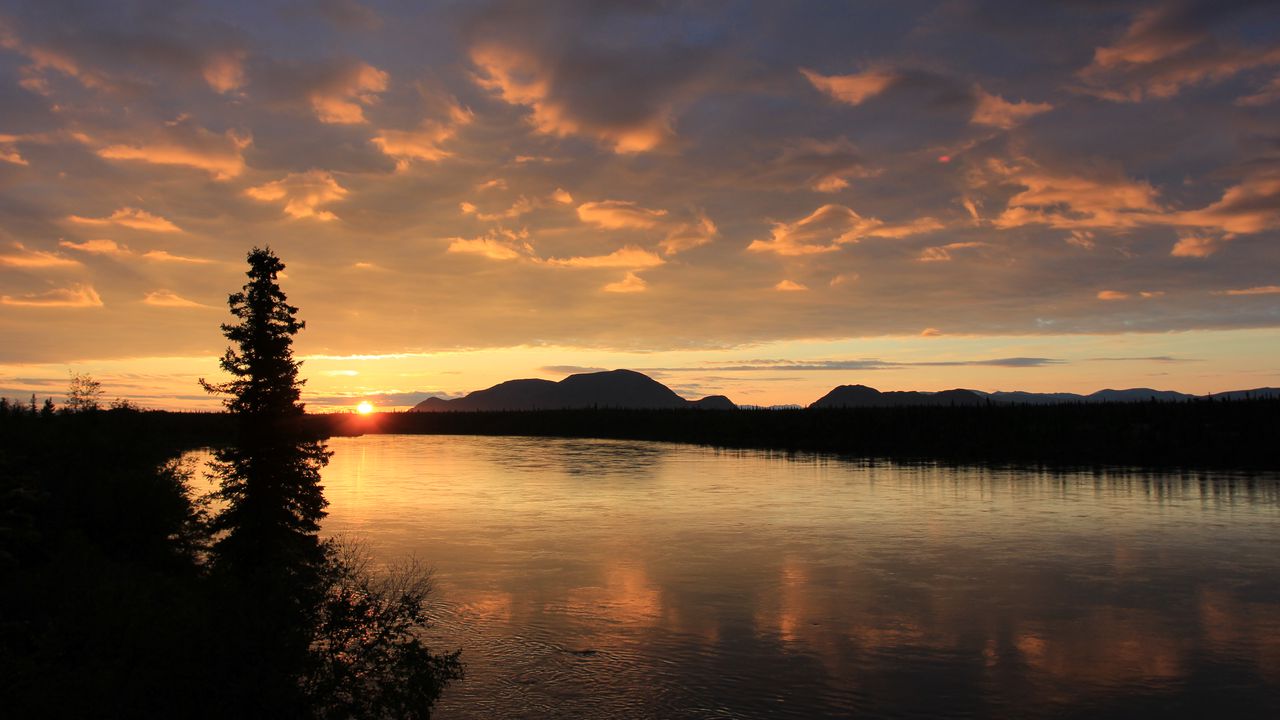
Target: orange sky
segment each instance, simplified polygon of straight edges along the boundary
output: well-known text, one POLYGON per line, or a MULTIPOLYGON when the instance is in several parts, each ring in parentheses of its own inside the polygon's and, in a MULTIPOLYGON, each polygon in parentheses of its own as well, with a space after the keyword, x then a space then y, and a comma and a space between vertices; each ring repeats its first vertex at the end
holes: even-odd
POLYGON ((1280 134, 1280 13, 1266 3, 1036 4, 997 2, 873 4, 487 2, 410 4, 320 0, 289 3, 7 3, 0 12, 0 396, 62 395, 68 371, 94 373, 112 394, 157 407, 209 407, 194 378, 215 373, 226 295, 240 286, 247 249, 269 243, 289 266, 282 284, 309 324, 297 342, 313 408, 344 408, 369 395, 386 408, 477 389, 511 377, 561 377, 575 369, 629 367, 649 372, 688 397, 720 392, 748 404, 810 403, 833 385, 858 382, 885 389, 1089 390, 1140 385, 1199 393, 1280 384, 1280 134))

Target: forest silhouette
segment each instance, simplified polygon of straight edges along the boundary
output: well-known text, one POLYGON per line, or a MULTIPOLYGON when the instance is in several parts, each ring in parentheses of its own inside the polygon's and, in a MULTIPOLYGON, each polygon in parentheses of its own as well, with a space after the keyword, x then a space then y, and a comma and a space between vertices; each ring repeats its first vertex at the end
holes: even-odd
POLYGON ((92 379, 73 375, 69 404, 60 412, 5 403, 0 414, 0 577, 8 590, 0 601, 0 674, 6 711, 15 717, 426 718, 448 682, 461 678, 459 653, 431 653, 422 638, 431 578, 415 564, 375 574, 357 549, 318 536, 325 503, 318 476, 330 453, 305 416, 291 338, 304 327, 276 281, 284 265, 268 248, 249 252, 248 284, 228 299, 235 322, 221 326, 231 344, 220 365, 233 379, 203 386, 225 396, 226 415, 213 420, 197 415, 175 423, 117 402, 104 411, 97 402, 100 388, 92 379), (217 443, 213 470, 220 487, 211 497, 193 498, 189 481, 193 470, 172 459, 185 449, 217 443))

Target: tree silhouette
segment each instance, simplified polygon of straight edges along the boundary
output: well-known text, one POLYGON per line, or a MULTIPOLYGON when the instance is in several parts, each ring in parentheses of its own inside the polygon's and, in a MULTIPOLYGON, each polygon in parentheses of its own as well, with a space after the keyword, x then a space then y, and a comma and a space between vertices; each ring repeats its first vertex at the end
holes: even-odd
MULTIPOLYGON (((85 412, 99 409, 102 392, 101 383, 87 374, 74 373, 70 375, 66 408, 68 412, 85 412)), ((35 414, 35 397, 33 393, 32 398, 32 413, 35 414)))
POLYGON ((208 392, 228 395, 223 404, 238 419, 238 443, 218 450, 213 468, 221 483, 217 496, 226 506, 213 520, 213 529, 220 535, 214 546, 215 561, 250 574, 265 570, 277 578, 313 572, 324 556, 316 534, 326 505, 318 478, 330 455, 323 443, 304 433, 302 423, 304 407, 300 400, 299 362, 292 357, 292 337, 305 327, 276 281, 285 264, 269 249, 254 248, 248 255, 248 282, 227 301, 238 322, 220 326, 231 343, 219 364, 234 379, 220 384, 199 381, 208 392))

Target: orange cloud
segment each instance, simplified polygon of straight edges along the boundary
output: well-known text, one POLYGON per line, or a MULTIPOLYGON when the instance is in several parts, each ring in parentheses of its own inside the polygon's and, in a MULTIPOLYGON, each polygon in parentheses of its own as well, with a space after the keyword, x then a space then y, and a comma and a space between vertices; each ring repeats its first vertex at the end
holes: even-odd
POLYGON ((231 130, 219 135, 197 125, 188 118, 180 118, 156 132, 148 139, 136 144, 116 144, 100 148, 96 153, 101 157, 112 160, 134 160, 153 164, 187 166, 210 172, 216 179, 225 180, 238 176, 244 168, 243 150, 252 143, 252 137, 231 130))
POLYGON ((695 220, 688 222, 676 224, 659 244, 665 254, 672 255, 711 243, 718 234, 718 229, 714 222, 704 213, 699 213, 695 220))
POLYGON ((266 202, 283 202, 285 214, 295 219, 311 218, 325 222, 339 219, 334 213, 320 209, 320 206, 340 200, 348 194, 347 190, 338 184, 329 172, 314 169, 301 173, 291 173, 284 178, 246 189, 245 194, 254 199, 266 202))
POLYGON ((606 292, 619 293, 633 293, 642 292, 647 289, 647 283, 633 272, 628 272, 622 280, 604 285, 602 289, 606 292))
POLYGON ((1128 299, 1130 295, 1124 292, 1111 290, 1104 290, 1098 292, 1096 296, 1098 300, 1112 301, 1128 299))
POLYGON ((1212 255, 1223 245, 1227 238, 1201 235, 1182 235, 1171 250, 1170 255, 1177 257, 1188 257, 1203 258, 1212 255))
POLYGON ((160 262, 184 263, 189 264, 208 264, 214 261, 202 258, 175 255, 163 250, 153 250, 147 252, 142 255, 143 259, 160 262))
POLYGON ((430 162, 436 162, 453 154, 442 148, 442 144, 454 138, 460 129, 472 121, 474 115, 471 111, 455 104, 450 106, 447 119, 442 121, 434 120, 424 121, 417 129, 406 131, 388 129, 380 130, 376 136, 370 140, 384 154, 397 160, 398 165, 402 170, 411 160, 422 160, 430 162))
POLYGON ((501 229, 496 229, 483 236, 471 239, 457 238, 452 239, 447 251, 453 253, 476 254, 495 260, 510 260, 533 256, 533 247, 527 240, 528 232, 517 232, 501 229))
POLYGON ((872 70, 861 73, 845 75, 824 75, 802 67, 800 71, 815 88, 838 101, 849 105, 856 106, 884 91, 898 79, 898 75, 884 70, 872 70))
POLYGON ((215 53, 205 60, 202 70, 203 77, 209 86, 218 93, 225 94, 233 91, 244 85, 244 69, 243 65, 245 56, 243 50, 223 53, 215 53))
POLYGON ((60 241, 60 246, 85 253, 104 255, 126 255, 131 254, 127 247, 108 239, 92 239, 82 242, 60 241))
POLYGON ((991 222, 994 226, 1004 229, 1031 224, 1042 224, 1062 228, 1126 228, 1145 222, 1156 222, 1164 210, 1157 201, 1157 190, 1146 182, 1133 181, 1116 174, 1087 177, 1049 171, 1024 158, 1010 165, 994 159, 987 163, 986 174, 1000 184, 1018 185, 1024 188, 1009 199, 1005 210, 991 222))
POLYGON ((209 306, 186 299, 169 290, 159 290, 146 293, 143 302, 148 305, 159 307, 174 308, 207 308, 209 306))
POLYGON ((789 292, 793 292, 806 291, 810 288, 802 284, 786 279, 784 279, 773 286, 774 291, 789 292))
POLYGON ((916 259, 921 262, 945 262, 953 260, 952 250, 986 247, 988 244, 984 242, 969 241, 967 242, 955 242, 940 246, 928 247, 923 250, 916 259))
POLYGON ((369 64, 361 62, 343 68, 326 82, 312 91, 308 98, 313 111, 321 122, 329 124, 362 124, 367 122, 363 109, 377 102, 378 95, 387 89, 389 78, 387 73, 369 64))
POLYGON ((510 47, 491 43, 474 46, 470 52, 471 61, 479 71, 472 77, 479 86, 494 93, 506 103, 531 109, 529 120, 536 132, 556 136, 584 135, 595 138, 619 153, 636 153, 652 150, 673 135, 671 124, 672 106, 668 103, 648 114, 627 122, 608 125, 579 118, 566 104, 552 97, 553 68, 533 54, 510 47))
POLYGON ((1176 95, 1187 86, 1220 82, 1251 68, 1280 64, 1280 48, 1272 47, 1249 48, 1221 44, 1187 5, 1165 4, 1138 13, 1124 35, 1112 46, 1096 48, 1092 63, 1080 71, 1079 76, 1085 83, 1081 91, 1106 99, 1119 102, 1138 102, 1149 98, 1166 99, 1176 95))
POLYGON ((927 327, 920 332, 920 337, 938 337, 944 334, 938 329, 933 327, 927 327))
POLYGON ((904 223, 887 223, 875 218, 867 218, 842 205, 828 204, 820 207, 805 217, 793 222, 775 222, 769 240, 755 239, 746 250, 753 252, 772 252, 785 256, 797 256, 833 252, 843 245, 856 243, 867 237, 900 238, 941 229, 943 224, 932 218, 921 218, 904 223))
POLYGON ((547 265, 562 267, 591 268, 624 268, 641 269, 653 267, 664 264, 664 260, 657 254, 636 246, 626 246, 607 255, 595 256, 584 256, 565 258, 549 258, 543 261, 547 265))
POLYGON ((1223 232, 1245 234, 1261 232, 1280 227, 1280 172, 1256 174, 1227 189, 1220 200, 1202 209, 1177 213, 1170 219, 1173 224, 1217 229, 1223 232))
POLYGON ((977 92, 977 104, 969 122, 976 124, 998 127, 1004 129, 1010 129, 1035 116, 1052 110, 1053 106, 1047 102, 1035 103, 1027 101, 1009 102, 999 96, 991 94, 979 88, 977 92))
POLYGON ((78 261, 45 251, 29 250, 21 243, 15 243, 14 246, 18 253, 0 255, 0 266, 19 268, 35 268, 76 266, 81 265, 78 261))
POLYGON ((16 146, 16 143, 26 138, 21 136, 5 134, 0 134, 0 161, 7 162, 18 165, 28 165, 27 159, 23 158, 16 146))
POLYGON ((17 297, 6 295, 0 296, 0 304, 15 306, 55 308, 77 308, 100 307, 104 305, 99 295, 92 286, 76 284, 66 288, 54 289, 43 293, 22 295, 17 297))
POLYGON ((1231 289, 1214 293, 1217 294, 1231 296, 1244 296, 1263 295, 1280 294, 1280 286, 1270 285, 1239 289, 1231 289))
POLYGON ((94 226, 103 226, 116 225, 136 230, 155 232, 181 232, 180 228, 168 220, 140 209, 128 207, 124 207, 115 211, 108 218, 91 218, 73 215, 67 218, 70 222, 94 226))
POLYGON ((582 221, 606 229, 642 229, 653 228, 663 221, 667 215, 667 210, 655 210, 643 208, 631 201, 607 200, 603 201, 582 203, 577 209, 578 218, 582 221))

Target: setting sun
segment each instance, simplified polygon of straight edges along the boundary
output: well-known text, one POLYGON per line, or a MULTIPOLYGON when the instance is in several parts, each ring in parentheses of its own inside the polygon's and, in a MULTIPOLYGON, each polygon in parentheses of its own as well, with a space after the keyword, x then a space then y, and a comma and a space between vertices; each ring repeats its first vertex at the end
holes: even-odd
POLYGON ((363 415, 373 413, 374 407, 370 402, 366 401, 361 401, 356 407, 357 412, 363 415))

